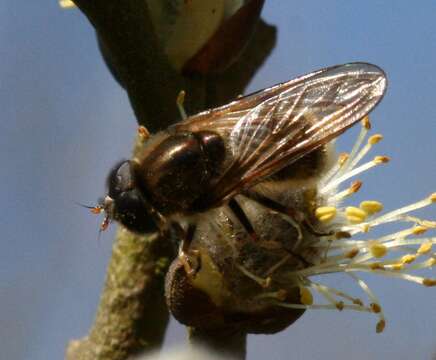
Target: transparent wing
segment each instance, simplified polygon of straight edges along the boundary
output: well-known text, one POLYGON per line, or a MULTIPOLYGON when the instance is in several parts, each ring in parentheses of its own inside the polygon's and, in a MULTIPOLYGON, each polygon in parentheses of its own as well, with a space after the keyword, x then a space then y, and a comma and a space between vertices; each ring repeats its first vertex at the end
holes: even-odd
POLYGON ((211 190, 217 201, 230 197, 243 190, 252 186, 337 136, 365 116, 381 99, 385 91, 387 82, 384 72, 376 66, 365 63, 353 63, 324 69, 239 99, 225 106, 198 114, 175 126, 179 130, 201 131, 206 129, 218 132, 228 141, 234 159, 211 190))

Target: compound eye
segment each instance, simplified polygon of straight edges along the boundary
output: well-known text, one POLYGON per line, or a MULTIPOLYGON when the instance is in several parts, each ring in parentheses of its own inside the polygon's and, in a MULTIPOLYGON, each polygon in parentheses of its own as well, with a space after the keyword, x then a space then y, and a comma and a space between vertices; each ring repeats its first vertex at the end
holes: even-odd
POLYGON ((122 193, 130 190, 134 188, 133 174, 131 168, 131 164, 129 160, 124 160, 117 164, 111 171, 108 177, 107 184, 108 182, 108 194, 111 198, 115 199, 122 193))
POLYGON ((115 218, 119 221, 131 231, 139 233, 145 233, 157 231, 157 227, 148 213, 143 199, 137 188, 123 193, 115 200, 115 218))

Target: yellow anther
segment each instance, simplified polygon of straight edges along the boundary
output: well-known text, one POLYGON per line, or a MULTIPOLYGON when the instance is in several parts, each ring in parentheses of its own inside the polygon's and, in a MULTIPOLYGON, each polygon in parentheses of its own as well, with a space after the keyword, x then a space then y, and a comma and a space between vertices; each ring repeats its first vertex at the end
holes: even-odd
POLYGON ((375 270, 385 270, 384 266, 379 262, 375 262, 370 264, 369 265, 370 269, 375 270))
POLYGON ((420 223, 423 226, 430 228, 436 228, 436 222, 434 221, 425 220, 421 220, 420 223))
POLYGON ((368 142, 370 145, 374 145, 381 141, 383 138, 384 137, 380 134, 375 134, 370 137, 369 136, 368 142))
POLYGON ((285 301, 287 297, 288 294, 286 290, 282 289, 281 289, 277 291, 276 295, 277 299, 281 301, 285 301))
POLYGON ((380 313, 381 311, 381 306, 379 304, 375 303, 371 303, 370 306, 371 310, 375 313, 380 313))
POLYGON ((338 162, 340 166, 343 166, 345 162, 349 159, 349 154, 347 153, 341 153, 338 158, 338 162))
POLYGON ((436 264, 436 258, 434 257, 433 257, 429 259, 428 262, 428 266, 431 267, 435 266, 436 264))
POLYGON ((344 302, 342 301, 338 301, 340 302, 336 302, 335 305, 338 310, 341 311, 344 309, 344 302))
POLYGON ((306 287, 300 286, 300 300, 301 304, 306 305, 312 305, 313 303, 313 296, 309 289, 306 287))
POLYGON ((426 278, 424 278, 422 282, 423 285, 426 286, 430 287, 435 286, 436 286, 436 279, 426 278))
POLYGON ((404 255, 401 259, 401 262, 404 264, 409 264, 416 260, 416 255, 412 254, 406 254, 408 255, 404 255))
POLYGON ((346 216, 349 222, 353 224, 357 224, 362 222, 365 221, 366 217, 367 217, 367 213, 361 209, 356 207, 346 207, 345 212, 346 216))
POLYGON ((381 258, 385 256, 387 254, 388 250, 386 246, 382 244, 377 242, 373 242, 370 246, 369 249, 370 253, 376 258, 381 258))
POLYGON ((386 163, 390 161, 390 158, 387 156, 376 156, 373 161, 377 164, 379 164, 386 163))
POLYGON ((362 301, 362 300, 355 298, 357 299, 353 299, 353 304, 357 305, 362 306, 364 305, 362 301))
POLYGON ((425 233, 428 229, 428 227, 420 225, 415 227, 412 230, 412 234, 417 235, 421 235, 425 233))
POLYGON ((65 8, 71 8, 76 6, 74 2, 71 0, 59 0, 59 3, 60 7, 65 8))
POLYGON ((432 193, 429 198, 431 198, 429 199, 433 202, 436 202, 436 193, 432 193))
POLYGON ((360 121, 362 122, 362 126, 366 128, 368 130, 372 129, 371 128, 371 124, 368 116, 366 116, 360 121))
POLYGON ((426 242, 422 244, 421 245, 417 251, 417 254, 421 255, 426 254, 430 252, 432 248, 432 243, 430 242, 426 242))
POLYGON ((362 232, 367 233, 369 232, 370 228, 371 228, 369 224, 364 224, 362 228, 362 232))
POLYGON ((353 258, 359 253, 359 249, 358 248, 354 248, 350 250, 344 254, 346 258, 352 259, 353 258))
POLYGON ((359 207, 369 215, 372 215, 381 211, 382 209, 383 211, 383 204, 377 201, 365 201, 361 202, 359 207))
POLYGON ((334 207, 328 206, 324 206, 326 207, 320 207, 315 210, 315 215, 318 220, 322 222, 328 222, 334 219, 337 213, 337 209, 334 207))
POLYGON ((400 263, 395 263, 397 264, 392 264, 391 269, 397 271, 403 270, 404 268, 404 264, 400 263))
POLYGON ((379 321, 376 326, 376 332, 379 333, 383 332, 383 329, 384 331, 386 325, 386 321, 383 319, 379 321))
POLYGON ((351 184, 350 189, 349 187, 351 193, 355 193, 360 190, 360 187, 361 189, 363 183, 361 182, 363 181, 358 180, 356 181, 355 181, 351 184))

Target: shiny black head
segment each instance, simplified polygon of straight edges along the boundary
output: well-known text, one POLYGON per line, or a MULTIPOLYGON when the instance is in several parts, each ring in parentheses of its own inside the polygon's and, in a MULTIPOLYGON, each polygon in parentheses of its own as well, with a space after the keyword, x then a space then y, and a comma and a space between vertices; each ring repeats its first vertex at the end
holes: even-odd
POLYGON ((141 193, 136 186, 131 161, 125 160, 116 165, 109 174, 107 181, 108 193, 103 202, 102 206, 110 219, 118 221, 131 231, 138 233, 145 233, 157 231, 157 226, 148 212, 149 206, 141 193))

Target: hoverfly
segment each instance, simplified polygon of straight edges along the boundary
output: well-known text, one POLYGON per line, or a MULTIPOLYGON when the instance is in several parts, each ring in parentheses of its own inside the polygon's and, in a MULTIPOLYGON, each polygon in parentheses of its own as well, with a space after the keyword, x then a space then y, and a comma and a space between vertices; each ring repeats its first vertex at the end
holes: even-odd
POLYGON ((351 63, 326 68, 238 99, 226 105, 191 116, 145 140, 140 151, 130 160, 123 161, 113 168, 108 177, 108 194, 96 209, 105 210, 106 216, 102 226, 106 227, 110 220, 117 220, 134 233, 147 233, 165 229, 175 224, 182 239, 181 254, 186 253, 195 234, 198 216, 226 204, 241 225, 255 239, 257 235, 249 218, 235 197, 241 194, 275 211, 292 215, 298 223, 304 221, 290 206, 286 207, 257 191, 258 185, 291 180, 307 182, 315 178, 328 161, 326 145, 370 112, 383 97, 387 83, 385 73, 379 67, 366 63, 351 63))

